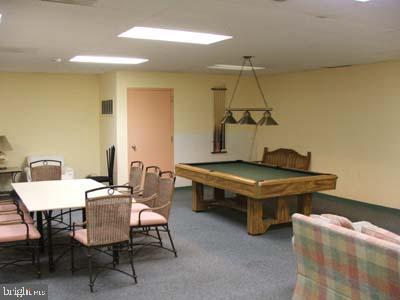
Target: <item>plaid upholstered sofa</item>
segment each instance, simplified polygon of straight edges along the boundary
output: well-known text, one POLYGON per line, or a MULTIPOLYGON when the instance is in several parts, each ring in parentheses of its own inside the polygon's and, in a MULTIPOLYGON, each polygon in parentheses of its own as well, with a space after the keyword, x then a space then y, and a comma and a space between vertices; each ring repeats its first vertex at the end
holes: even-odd
POLYGON ((294 249, 297 261, 297 280, 292 300, 311 300, 315 299, 340 300, 350 299, 369 300, 400 300, 400 245, 372 237, 359 232, 331 224, 299 214, 292 216, 294 236, 294 249))

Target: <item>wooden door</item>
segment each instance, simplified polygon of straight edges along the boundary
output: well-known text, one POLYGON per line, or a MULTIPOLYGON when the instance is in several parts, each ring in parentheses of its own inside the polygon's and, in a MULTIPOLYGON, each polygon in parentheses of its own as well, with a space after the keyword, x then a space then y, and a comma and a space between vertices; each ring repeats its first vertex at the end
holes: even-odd
POLYGON ((173 128, 173 89, 151 89, 129 88, 127 92, 128 134, 128 159, 129 163, 136 160, 143 161, 145 167, 153 165, 159 166, 163 170, 174 170, 173 128))

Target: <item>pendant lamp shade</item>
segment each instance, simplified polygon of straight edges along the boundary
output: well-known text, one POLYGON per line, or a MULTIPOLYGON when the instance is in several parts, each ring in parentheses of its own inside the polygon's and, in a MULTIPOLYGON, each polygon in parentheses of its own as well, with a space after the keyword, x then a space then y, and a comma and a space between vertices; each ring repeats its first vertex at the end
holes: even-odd
POLYGON ((238 121, 239 124, 246 125, 255 125, 257 124, 253 118, 252 117, 249 111, 245 111, 242 118, 238 121))
POLYGON ((259 121, 257 124, 260 126, 264 126, 262 125, 269 126, 278 125, 278 124, 272 117, 270 113, 271 112, 266 111, 263 116, 259 121))
POLYGON ((221 124, 236 124, 238 123, 234 117, 233 116, 232 112, 228 110, 228 111, 225 112, 225 116, 224 117, 221 121, 221 124))

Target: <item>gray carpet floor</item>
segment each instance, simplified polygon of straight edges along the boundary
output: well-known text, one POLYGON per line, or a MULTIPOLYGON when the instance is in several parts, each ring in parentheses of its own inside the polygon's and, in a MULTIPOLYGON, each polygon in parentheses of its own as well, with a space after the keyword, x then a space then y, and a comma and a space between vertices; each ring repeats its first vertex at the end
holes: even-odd
MULTIPOLYGON (((172 253, 155 248, 145 248, 135 256, 135 266, 138 277, 138 283, 134 285, 131 278, 117 272, 109 271, 100 274, 95 285, 95 292, 91 294, 88 287, 88 274, 85 269, 71 276, 69 254, 56 263, 56 271, 52 273, 47 272, 47 257, 43 254, 42 265, 43 275, 41 280, 35 278, 29 265, 18 268, 10 267, 0 271, 0 283, 48 284, 49 299, 65 300, 86 299, 106 300, 111 299, 133 299, 137 300, 166 299, 186 300, 219 299, 273 299, 280 300, 291 299, 295 282, 296 266, 291 246, 292 230, 290 226, 282 226, 274 227, 262 236, 247 236, 245 215, 229 210, 220 208, 196 214, 191 211, 191 189, 180 189, 176 191, 170 219, 170 226, 179 257, 175 259, 172 253)), ((84 266, 87 262, 83 254, 77 252, 77 264, 84 266)), ((120 267, 125 270, 129 270, 126 257, 122 255, 120 267)), ((102 263, 110 259, 107 257, 98 257, 97 261, 102 263)), ((166 242, 167 237, 163 236, 166 242)))

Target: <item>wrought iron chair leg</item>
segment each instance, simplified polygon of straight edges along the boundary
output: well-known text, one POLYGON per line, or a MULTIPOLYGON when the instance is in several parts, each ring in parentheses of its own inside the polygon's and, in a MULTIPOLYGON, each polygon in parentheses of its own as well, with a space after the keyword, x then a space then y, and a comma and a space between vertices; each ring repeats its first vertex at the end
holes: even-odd
POLYGON ((33 250, 36 254, 35 253, 37 265, 37 274, 38 278, 41 278, 41 273, 40 256, 40 246, 38 241, 35 246, 34 244, 34 248, 33 250))
POLYGON ((70 232, 72 229, 72 209, 69 209, 69 225, 68 223, 69 227, 70 232))
POLYGON ((133 249, 130 244, 129 246, 128 244, 129 250, 128 248, 129 260, 131 266, 132 274, 134 279, 135 285, 137 282, 137 277, 134 266, 133 257, 133 249))
POLYGON ((170 232, 168 225, 167 223, 166 227, 165 227, 170 240, 170 243, 172 247, 175 257, 177 257, 177 252, 174 245, 170 232))
POLYGON ((113 255, 113 267, 115 268, 119 263, 119 252, 117 248, 117 245, 113 245, 112 247, 113 255))
POLYGON ((156 232, 158 237, 159 242, 161 247, 163 247, 163 245, 159 230, 158 231, 158 227, 155 227, 156 232))
POLYGON ((88 248, 87 249, 88 264, 89 272, 89 282, 90 292, 94 293, 93 292, 93 288, 94 284, 93 277, 93 273, 92 258, 91 251, 90 247, 88 248))
POLYGON ((36 246, 34 243, 33 247, 34 246, 32 249, 32 265, 35 265, 36 261, 36 246))
POLYGON ((73 275, 75 270, 74 265, 74 241, 72 237, 71 238, 71 272, 73 275))

